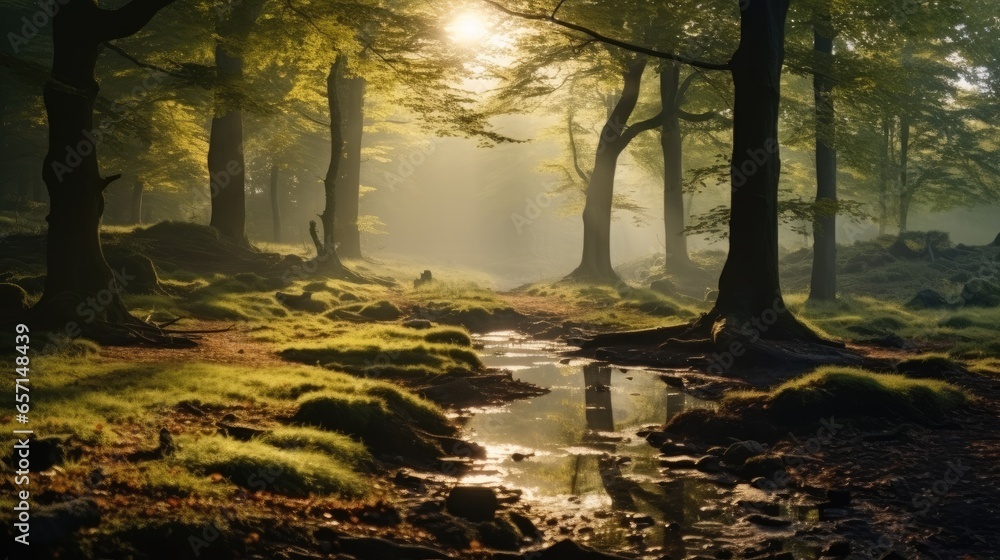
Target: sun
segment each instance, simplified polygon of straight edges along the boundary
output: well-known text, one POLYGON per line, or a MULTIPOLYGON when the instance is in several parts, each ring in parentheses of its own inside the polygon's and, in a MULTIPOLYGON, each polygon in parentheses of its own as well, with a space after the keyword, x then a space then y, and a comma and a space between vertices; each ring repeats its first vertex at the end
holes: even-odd
POLYGON ((459 43, 468 44, 473 44, 478 42, 486 36, 488 32, 488 25, 484 18, 480 15, 474 12, 465 12, 454 19, 446 28, 452 40, 459 43))

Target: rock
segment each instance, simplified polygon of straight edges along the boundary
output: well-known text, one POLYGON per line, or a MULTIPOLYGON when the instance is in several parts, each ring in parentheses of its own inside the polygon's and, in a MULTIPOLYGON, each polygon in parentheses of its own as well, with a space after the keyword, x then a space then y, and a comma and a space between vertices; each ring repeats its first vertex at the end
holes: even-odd
POLYGON ((414 289, 424 284, 429 283, 433 281, 432 273, 430 270, 426 270, 421 273, 420 278, 414 280, 413 283, 414 289))
POLYGON ((696 450, 686 443, 676 442, 668 440, 659 445, 660 452, 666 455, 678 455, 691 454, 696 452, 696 450))
POLYGON ((434 325, 431 321, 424 319, 410 319, 403 322, 401 326, 418 330, 430 329, 434 325))
POLYGON ((96 503, 90 499, 76 499, 65 502, 38 507, 33 513, 31 520, 31 545, 50 545, 71 537, 78 530, 85 527, 96 527, 100 521, 100 512, 96 503))
POLYGON ((840 540, 831 543, 824 548, 821 554, 822 557, 841 557, 848 556, 851 552, 852 548, 849 542, 845 540, 840 540))
POLYGON ((677 388, 684 388, 684 380, 682 377, 671 375, 665 374, 661 374, 659 377, 663 382, 669 386, 677 388))
POLYGON ((970 273, 962 271, 955 274, 949 278, 949 281, 957 283, 963 283, 967 282, 972 278, 970 273))
POLYGON ((831 507, 840 508, 849 507, 851 502, 852 495, 850 490, 828 489, 826 493, 829 506, 831 507))
POLYGON ((667 296, 673 296, 677 294, 676 286, 669 280, 665 279, 661 279, 655 280, 650 284, 650 289, 667 296))
POLYGON ((16 317, 28 309, 28 294, 22 287, 16 284, 6 283, 0 283, 0 315, 7 317, 16 317))
POLYGON ((538 560, 623 560, 624 557, 602 553, 588 547, 580 545, 569 539, 565 539, 545 549, 535 552, 530 552, 525 555, 525 559, 538 560))
POLYGON ((765 453, 766 449, 761 443, 751 440, 747 440, 732 444, 726 450, 721 460, 728 465, 737 467, 741 466, 750 458, 765 453))
POLYGON ((913 309, 944 309, 952 307, 952 304, 947 300, 937 291, 930 289, 925 289, 918 292, 905 306, 913 309))
POLYGON ((262 429, 247 425, 231 423, 220 421, 216 424, 221 434, 240 441, 249 441, 254 438, 267 434, 268 430, 262 429))
POLYGON ((516 512, 511 512, 508 514, 511 521, 518 529, 524 537, 534 540, 541 538, 542 534, 532 520, 526 516, 516 512))
POLYGON ((488 521, 493 519, 499 506, 495 491, 489 488, 474 486, 457 486, 450 491, 446 501, 446 506, 449 513, 473 521, 488 521))
POLYGON ((776 473, 784 472, 784 460, 779 456, 771 454, 759 455, 748 458, 739 469, 741 476, 751 479, 761 476, 774 480, 776 473))
POLYGON ((169 431, 166 427, 162 427, 159 433, 159 445, 158 450, 161 455, 165 457, 171 455, 177 451, 178 447, 169 431))
POLYGON ((499 517, 491 521, 481 523, 477 526, 480 538, 480 542, 490 548, 500 550, 515 551, 519 550, 521 543, 521 535, 518 529, 511 523, 505 519, 499 517))
POLYGON ((964 285, 961 295, 961 299, 965 305, 977 307, 996 307, 1000 306, 1000 285, 987 280, 977 278, 970 281, 964 285))
POLYGON ((719 457, 711 455, 707 455, 697 460, 694 467, 701 472, 712 473, 718 473, 722 471, 721 461, 719 457))
POLYGON ((880 560, 907 560, 906 557, 894 551, 891 551, 886 554, 882 556, 880 560))
POLYGON ((672 469, 681 470, 685 470, 694 469, 696 466, 696 461, 688 458, 673 458, 669 459, 660 459, 660 466, 672 469))
POLYGON ((750 514, 744 519, 747 521, 756 525, 767 527, 787 527, 791 525, 791 521, 772 516, 761 514, 750 514))

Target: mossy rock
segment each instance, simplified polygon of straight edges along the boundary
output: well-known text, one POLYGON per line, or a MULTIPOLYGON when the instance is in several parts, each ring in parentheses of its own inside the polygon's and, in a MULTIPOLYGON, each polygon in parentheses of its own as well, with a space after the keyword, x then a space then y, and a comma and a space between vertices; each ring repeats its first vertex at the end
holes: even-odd
POLYGON ((0 283, 0 313, 6 317, 17 317, 28 309, 28 294, 22 287, 16 284, 8 283, 0 283))
POLYGON ((131 294, 151 294, 162 293, 154 263, 146 256, 128 249, 118 248, 108 248, 106 256, 107 263, 119 280, 117 285, 123 292, 131 294))

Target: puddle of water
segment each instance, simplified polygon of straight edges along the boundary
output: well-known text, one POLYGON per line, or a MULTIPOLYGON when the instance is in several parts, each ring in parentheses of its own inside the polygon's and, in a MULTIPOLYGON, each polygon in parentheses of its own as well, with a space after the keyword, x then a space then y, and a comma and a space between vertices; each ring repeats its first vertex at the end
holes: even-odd
POLYGON ((725 538, 738 538, 731 525, 747 512, 735 504, 741 500, 765 500, 765 494, 747 485, 720 486, 690 471, 664 470, 659 451, 635 434, 643 427, 662 424, 686 409, 714 406, 666 385, 653 372, 614 368, 602 363, 574 359, 568 363, 557 354, 561 348, 550 343, 534 341, 512 332, 497 332, 475 338, 486 366, 511 370, 515 378, 550 389, 550 393, 495 409, 480 410, 466 422, 467 437, 488 448, 488 458, 461 480, 468 484, 502 485, 522 490, 527 498, 547 511, 574 515, 595 531, 571 536, 594 545, 620 546, 641 541, 671 555, 693 554, 714 546, 726 527, 725 538))

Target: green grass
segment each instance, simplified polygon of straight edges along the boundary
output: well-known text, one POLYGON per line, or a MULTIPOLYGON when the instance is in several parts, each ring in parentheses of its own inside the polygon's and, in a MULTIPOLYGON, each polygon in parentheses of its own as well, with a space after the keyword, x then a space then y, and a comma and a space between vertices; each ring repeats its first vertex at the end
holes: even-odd
POLYGON ((727 394, 724 400, 724 406, 735 409, 754 403, 762 404, 772 419, 787 424, 820 417, 858 417, 862 416, 903 418, 913 420, 940 419, 949 411, 967 402, 969 397, 957 387, 943 381, 911 378, 895 374, 882 374, 858 369, 829 366, 821 368, 811 373, 784 383, 767 392, 744 391, 727 394))
POLYGON ((599 286, 567 282, 533 284, 519 289, 519 293, 548 300, 548 311, 573 321, 592 324, 611 329, 634 329, 682 323, 689 320, 704 310, 689 302, 683 303, 648 288, 638 288, 623 284, 617 286, 603 285, 599 286))

